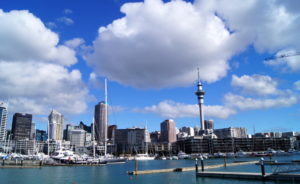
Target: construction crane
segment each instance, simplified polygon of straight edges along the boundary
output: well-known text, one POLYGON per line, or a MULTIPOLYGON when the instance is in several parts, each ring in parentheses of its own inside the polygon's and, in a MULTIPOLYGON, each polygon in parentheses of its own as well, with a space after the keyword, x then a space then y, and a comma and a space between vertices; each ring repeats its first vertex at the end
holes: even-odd
POLYGON ((300 55, 300 52, 295 52, 293 53, 289 53, 277 55, 265 58, 264 60, 267 61, 278 59, 289 57, 294 56, 300 55))

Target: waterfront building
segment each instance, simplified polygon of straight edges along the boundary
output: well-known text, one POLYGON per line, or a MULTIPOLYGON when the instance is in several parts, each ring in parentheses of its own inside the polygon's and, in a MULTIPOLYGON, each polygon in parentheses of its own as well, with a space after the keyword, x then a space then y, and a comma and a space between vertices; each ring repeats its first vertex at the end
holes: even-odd
POLYGON ((36 129, 36 140, 42 142, 47 140, 48 136, 47 137, 47 132, 43 130, 36 129))
POLYGON ((36 128, 35 123, 32 123, 30 136, 30 140, 35 140, 36 138, 36 128))
POLYGON ((159 132, 161 131, 154 131, 156 132, 152 132, 151 131, 150 136, 151 143, 154 143, 159 142, 161 133, 159 132))
POLYGON ((214 129, 214 125, 213 120, 204 120, 204 126, 206 130, 209 129, 214 129))
POLYGON ((80 121, 79 128, 84 130, 88 133, 92 133, 92 126, 85 125, 82 121, 80 121))
POLYGON ((194 133, 195 135, 199 135, 200 127, 199 126, 195 126, 194 129, 194 133))
POLYGON ((194 128, 192 127, 183 127, 178 130, 182 133, 183 132, 187 134, 187 136, 195 136, 194 128))
POLYGON ((115 136, 115 132, 117 128, 117 125, 112 125, 108 126, 107 134, 107 138, 110 144, 114 144, 115 136))
POLYGON ((232 138, 214 139, 204 138, 200 136, 190 137, 183 139, 177 141, 176 146, 177 151, 181 150, 189 154, 196 153, 209 153, 211 154, 220 152, 224 153, 235 152, 242 150, 246 152, 252 152, 265 151, 269 148, 276 150, 282 150, 287 151, 290 149, 295 147, 296 139, 295 137, 291 138, 262 138, 264 137, 256 138, 257 137, 251 138, 232 138))
POLYGON ((8 111, 7 112, 8 105, 5 103, 0 101, 0 141, 4 141, 6 138, 6 131, 7 121, 8 115, 7 117, 8 111))
POLYGON ((299 133, 295 131, 290 131, 292 132, 284 132, 282 133, 282 137, 294 137, 299 135, 299 133))
POLYGON ((63 140, 63 130, 64 116, 62 114, 55 110, 52 110, 49 116, 48 115, 49 125, 49 129, 48 131, 49 139, 54 140, 63 140))
POLYGON ((16 140, 15 143, 15 147, 14 151, 17 153, 19 153, 27 155, 32 155, 36 153, 36 149, 35 148, 36 144, 34 140, 22 139, 18 140, 16 140))
POLYGON ((32 116, 31 114, 27 114, 15 113, 13 116, 12 129, 12 133, 14 141, 15 140, 28 140, 31 138, 32 122, 32 116))
POLYGON ((128 153, 129 154, 143 153, 148 152, 148 143, 150 143, 150 137, 148 132, 147 129, 143 128, 128 128, 126 129, 116 129, 115 136, 115 144, 117 147, 117 153, 120 154, 128 153))
POLYGON ((71 146, 80 147, 81 147, 85 146, 86 138, 86 131, 81 129, 74 129, 70 130, 70 142, 71 146))
POLYGON ((169 119, 164 121, 160 124, 161 133, 160 140, 160 142, 170 142, 168 143, 176 142, 176 125, 174 121, 175 120, 169 119))
POLYGON ((230 128, 214 129, 214 133, 217 137, 222 139, 223 138, 246 138, 247 136, 246 129, 244 128, 238 128, 228 127, 230 128))
POLYGON ((107 106, 104 101, 101 101, 100 103, 95 106, 94 116, 95 122, 95 138, 97 142, 104 145, 107 133, 107 125, 106 106, 107 106))

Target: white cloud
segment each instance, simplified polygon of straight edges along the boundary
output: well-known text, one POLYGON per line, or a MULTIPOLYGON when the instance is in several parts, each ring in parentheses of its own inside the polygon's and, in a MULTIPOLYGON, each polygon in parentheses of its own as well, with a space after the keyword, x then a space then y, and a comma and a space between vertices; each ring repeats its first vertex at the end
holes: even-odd
POLYGON ((194 4, 179 0, 164 3, 160 0, 145 0, 144 2, 123 4, 120 11, 126 15, 122 18, 117 19, 105 27, 99 28, 99 34, 93 45, 94 53, 86 57, 89 64, 94 67, 96 73, 123 84, 141 88, 158 88, 190 85, 196 78, 195 68, 200 67, 201 79, 211 83, 225 76, 229 68, 228 60, 234 55, 242 51, 248 46, 253 44, 256 50, 260 52, 274 52, 287 47, 300 50, 300 43, 297 39, 300 26, 300 11, 295 11, 290 2, 279 3, 275 0, 251 0, 246 2, 238 0, 213 0, 209 1, 197 0, 194 4))
POLYGON ((286 49, 288 50, 282 50, 276 53, 274 59, 271 59, 264 62, 265 64, 274 68, 282 72, 299 72, 300 70, 300 56, 294 54, 298 53, 294 50, 286 49), (288 57, 282 57, 284 56, 290 56, 288 57))
POLYGON ((72 14, 74 12, 70 9, 64 9, 63 13, 67 15, 68 14, 72 14))
POLYGON ((75 38, 67 41, 65 41, 64 45, 68 46, 69 47, 74 49, 79 47, 80 46, 85 43, 85 40, 81 38, 75 38))
POLYGON ((225 76, 229 67, 227 61, 239 47, 233 48, 228 46, 231 36, 221 20, 212 13, 198 11, 193 4, 182 1, 172 1, 164 4, 161 0, 146 0, 142 3, 126 3, 121 8, 121 12, 126 15, 122 18, 115 20, 107 26, 100 28, 98 37, 94 42, 94 53, 86 57, 90 65, 94 67, 96 73, 125 85, 129 85, 140 88, 158 88, 178 86, 189 86, 197 77, 196 67, 200 67, 200 75, 201 79, 209 82, 213 82, 225 76))
POLYGON ((99 80, 98 76, 93 72, 91 74, 90 72, 89 80, 89 84, 90 86, 95 88, 98 89, 103 88, 103 85, 99 80))
POLYGON ((49 27, 51 29, 58 27, 57 26, 55 22, 50 22, 46 23, 47 27, 49 27))
MULTIPOLYGON (((163 101, 156 105, 149 106, 142 109, 136 109, 133 111, 137 112, 152 113, 157 114, 164 118, 173 118, 194 117, 199 117, 199 106, 196 104, 187 104, 170 101, 166 100, 167 101, 163 101)), ((218 105, 212 106, 208 105, 210 106, 204 106, 203 108, 205 117, 216 118, 220 118, 225 119, 232 115, 236 113, 236 111, 232 109, 222 106, 218 105)))
POLYGON ((71 25, 75 23, 74 22, 71 18, 64 16, 56 19, 58 20, 56 21, 61 22, 67 25, 71 25))
POLYGON ((225 20, 227 27, 235 33, 236 37, 236 42, 244 42, 248 44, 253 44, 256 49, 261 52, 267 51, 271 53, 283 48, 291 48, 300 49, 300 43, 296 38, 299 36, 298 31, 300 28, 300 11, 295 11, 295 9, 299 10, 299 8, 292 8, 295 4, 300 5, 292 1, 288 1, 282 2, 278 0, 251 0, 247 1, 233 0, 215 0, 211 1, 199 0, 197 2, 199 9, 206 11, 215 12, 225 20))
POLYGON ((294 83, 294 89, 296 89, 296 90, 300 91, 300 80, 299 80, 295 82, 294 83))
POLYGON ((0 99, 9 99, 10 107, 10 111, 19 112, 17 111, 38 114, 44 114, 49 112, 51 108, 54 108, 65 113, 74 114, 83 113, 86 109, 87 106, 85 101, 88 95, 88 91, 81 79, 81 73, 77 70, 72 70, 70 73, 68 70, 61 66, 53 64, 26 62, 6 62, 0 61, 0 80, 1 82, 0 99))
POLYGON ((259 99, 249 98, 237 95, 232 94, 229 94, 225 95, 224 100, 226 105, 233 108, 237 108, 241 110, 245 110, 264 109, 277 108, 284 107, 288 107, 297 103, 298 99, 297 97, 292 95, 285 97, 268 98, 264 99, 259 99))
POLYGON ((43 22, 28 11, 16 11, 4 12, 0 10, 0 78, 1 84, 0 99, 9 101, 9 112, 24 112, 36 114, 48 114, 53 107, 63 113, 72 114, 78 114, 82 113, 86 110, 87 106, 86 102, 89 97, 87 88, 82 80, 80 71, 74 69, 70 71, 67 67, 77 62, 74 50, 64 45, 58 45, 59 41, 58 35, 45 27, 43 22))
POLYGON ((68 66, 73 64, 77 62, 77 58, 75 56, 75 51, 63 45, 58 45, 59 39, 57 34, 46 28, 42 21, 26 10, 22 11, 17 11, 3 12, 0 8, 0 41, 0 60, 8 61, 12 62, 21 60, 24 61, 49 62, 57 63, 68 66))
POLYGON ((254 75, 250 76, 248 75, 244 75, 240 77, 236 76, 237 75, 232 75, 232 79, 231 84, 232 86, 241 88, 243 92, 250 94, 265 95, 278 94, 279 92, 279 90, 277 88, 278 83, 269 76, 265 75, 254 75))

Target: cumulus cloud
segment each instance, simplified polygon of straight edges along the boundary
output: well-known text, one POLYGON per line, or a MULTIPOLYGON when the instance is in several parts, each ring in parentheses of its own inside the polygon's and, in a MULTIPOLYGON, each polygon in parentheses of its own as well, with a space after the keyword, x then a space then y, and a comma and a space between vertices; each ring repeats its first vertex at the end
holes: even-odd
POLYGON ((229 67, 227 61, 232 55, 236 48, 232 49, 227 44, 231 38, 229 31, 225 27, 221 19, 214 14, 198 11, 193 4, 182 1, 173 1, 164 3, 160 0, 145 0, 145 2, 137 3, 126 3, 121 8, 121 12, 126 15, 122 18, 115 20, 107 26, 99 28, 99 34, 93 45, 94 53, 86 57, 89 64, 94 67, 96 73, 103 76, 107 76, 110 80, 114 80, 125 85, 129 85, 140 88, 158 88, 190 85, 197 77, 196 67, 200 68, 200 78, 208 82, 213 82, 225 76, 229 67))
POLYGON ((288 107, 297 103, 298 102, 298 98, 296 96, 292 95, 285 97, 268 98, 264 99, 259 99, 244 97, 239 95, 231 94, 226 94, 224 98, 225 104, 226 104, 231 107, 240 109, 241 110, 245 110, 264 109, 277 108, 284 107, 288 107))
POLYGON ((299 50, 300 44, 296 38, 299 36, 298 31, 300 27, 300 11, 294 11, 300 9, 298 7, 290 8, 299 3, 290 1, 268 0, 263 1, 257 0, 246 1, 232 0, 215 0, 211 1, 199 0, 197 2, 199 9, 217 13, 224 21, 229 29, 234 32, 238 39, 235 41, 248 42, 247 44, 253 44, 256 49, 260 52, 274 52, 283 48, 294 48, 299 50))
POLYGON ((28 11, 16 11, 4 12, 0 10, 0 78, 1 84, 0 99, 9 100, 10 112, 24 112, 36 114, 48 114, 50 109, 54 108, 64 113, 73 114, 78 114, 84 112, 87 107, 86 100, 88 97, 88 89, 82 80, 80 71, 75 69, 70 70, 66 67, 76 63, 77 59, 74 50, 64 45, 58 45, 59 41, 58 35, 45 27, 43 22, 28 11))
MULTIPOLYGON (((136 112, 151 113, 157 114, 164 118, 173 118, 194 117, 198 117, 199 115, 199 106, 196 104, 185 104, 167 100, 161 102, 156 105, 149 106, 142 109, 137 109, 133 110, 136 112)), ((226 119, 227 118, 231 115, 235 114, 237 112, 234 110, 223 106, 217 105, 213 106, 205 106, 203 107, 204 111, 204 115, 205 117, 218 118, 226 119)))
POLYGON ((126 15, 122 18, 117 19, 107 26, 99 28, 99 34, 93 45, 94 53, 86 57, 89 64, 94 67, 96 73, 123 84, 141 88, 158 88, 178 86, 188 86, 196 79, 195 68, 199 67, 201 80, 209 82, 214 82, 225 76, 229 68, 228 60, 234 55, 242 51, 249 45, 253 45, 258 52, 268 52, 272 53, 283 48, 292 48, 300 50, 300 44, 297 40, 300 24, 299 11, 295 11, 288 1, 281 3, 275 0, 268 0, 264 1, 252 0, 247 2, 236 0, 214 0, 210 1, 198 0, 194 4, 179 0, 165 3, 161 0, 145 0, 144 2, 123 4, 120 11, 126 15))
POLYGON ((0 60, 9 61, 11 62, 20 60, 27 61, 52 62, 68 66, 73 64, 77 62, 77 58, 75 56, 75 51, 63 45, 58 45, 59 39, 57 34, 46 28, 42 21, 29 12, 25 10, 21 11, 17 11, 3 12, 0 8, 0 41, 0 60))
POLYGON ((300 52, 298 52, 295 50, 282 50, 278 52, 277 52, 274 58, 271 58, 271 59, 264 62, 267 66, 270 66, 277 70, 278 70, 285 73, 290 72, 299 72, 300 70, 300 52))
POLYGON ((0 76, 1 84, 0 99, 9 99, 10 106, 10 110, 17 112, 27 112, 37 114, 46 114, 52 107, 66 113, 73 114, 78 114, 84 112, 87 106, 85 101, 88 94, 88 91, 81 79, 81 73, 77 70, 73 70, 70 72, 65 68, 59 65, 42 63, 24 62, 0 62, 0 76))
POLYGON ((235 87, 241 88, 243 92, 250 94, 265 95, 278 94, 279 92, 279 90, 277 88, 278 83, 269 76, 263 75, 254 75, 250 76, 248 75, 244 75, 240 77, 233 75, 232 78, 231 85, 235 87))

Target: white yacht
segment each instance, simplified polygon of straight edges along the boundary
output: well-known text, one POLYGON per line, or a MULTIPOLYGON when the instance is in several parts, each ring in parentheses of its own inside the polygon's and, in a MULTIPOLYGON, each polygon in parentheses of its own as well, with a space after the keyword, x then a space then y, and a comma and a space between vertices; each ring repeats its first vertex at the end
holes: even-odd
POLYGON ((237 152, 236 152, 235 156, 238 157, 246 157, 249 155, 247 153, 241 150, 237 152))
POLYGON ((146 160, 153 160, 156 158, 152 156, 150 156, 147 154, 136 154, 136 157, 135 155, 134 159, 139 161, 146 160))
POLYGON ((177 155, 179 159, 189 159, 190 157, 191 156, 185 153, 186 152, 179 151, 178 155, 177 155))

